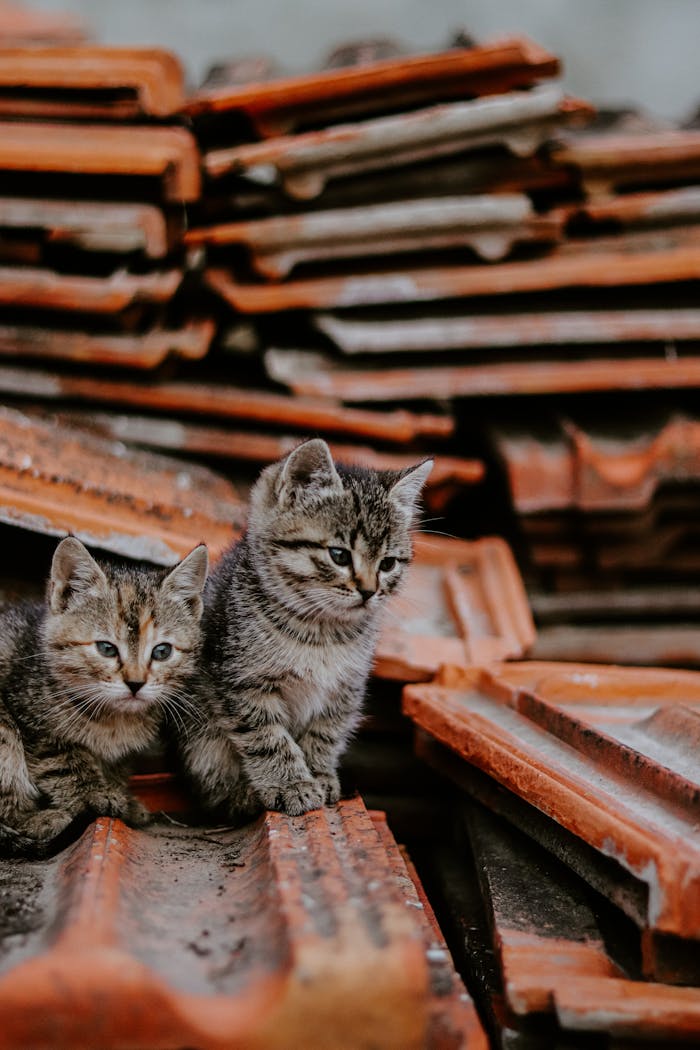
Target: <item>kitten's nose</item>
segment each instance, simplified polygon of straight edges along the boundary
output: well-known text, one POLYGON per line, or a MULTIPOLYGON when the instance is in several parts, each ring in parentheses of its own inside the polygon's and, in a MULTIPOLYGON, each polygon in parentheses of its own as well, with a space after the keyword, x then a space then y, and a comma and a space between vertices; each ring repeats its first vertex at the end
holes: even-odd
POLYGON ((376 589, 363 589, 359 588, 359 593, 362 599, 363 605, 376 593, 376 589))
POLYGON ((132 695, 136 695, 141 687, 145 684, 144 681, 126 681, 125 683, 130 690, 132 695))

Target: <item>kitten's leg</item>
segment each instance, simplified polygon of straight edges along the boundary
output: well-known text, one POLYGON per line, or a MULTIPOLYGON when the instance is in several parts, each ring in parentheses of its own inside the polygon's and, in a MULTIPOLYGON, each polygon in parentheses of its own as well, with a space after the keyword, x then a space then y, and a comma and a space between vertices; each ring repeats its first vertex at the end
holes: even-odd
POLYGON ((266 808, 284 811, 291 815, 298 815, 323 806, 325 791, 315 781, 306 763, 303 752, 284 726, 284 705, 280 695, 268 682, 262 680, 243 689, 239 687, 234 697, 229 699, 229 707, 234 713, 224 729, 240 755, 244 772, 251 786, 266 808))
POLYGON ((340 783, 337 773, 339 759, 360 719, 363 690, 349 688, 337 695, 327 710, 313 717, 298 742, 304 754, 308 767, 315 778, 317 785, 323 790, 326 803, 333 804, 339 800, 341 793, 340 783))
POLYGON ((147 809, 131 794, 123 780, 115 773, 106 769, 92 753, 78 746, 73 746, 62 751, 44 755, 36 765, 37 781, 42 790, 49 798, 53 808, 70 815, 71 819, 89 810, 96 815, 116 817, 136 826, 143 826, 151 820, 147 809))
POLYGON ((0 720, 0 794, 4 801, 3 808, 21 811, 34 809, 40 797, 40 791, 32 779, 27 764, 26 755, 20 734, 8 715, 0 720))
POLYGON ((215 809, 226 804, 231 819, 248 819, 260 812, 262 805, 243 772, 240 756, 230 740, 214 727, 196 730, 180 747, 185 771, 192 781, 207 808, 215 809))

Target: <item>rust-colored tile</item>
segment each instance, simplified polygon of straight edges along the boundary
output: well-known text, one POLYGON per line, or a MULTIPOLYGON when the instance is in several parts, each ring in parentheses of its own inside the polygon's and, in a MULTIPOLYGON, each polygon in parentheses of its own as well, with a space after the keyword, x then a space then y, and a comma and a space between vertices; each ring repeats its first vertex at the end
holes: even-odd
POLYGON ((589 133, 577 135, 568 142, 558 143, 552 152, 552 161, 578 171, 585 186, 592 193, 609 193, 611 189, 632 185, 636 187, 673 182, 694 182, 700 175, 700 131, 671 129, 652 132, 589 133))
MULTIPOLYGON (((185 422, 178 420, 96 412, 92 410, 61 410, 55 414, 57 421, 72 426, 82 426, 103 436, 148 448, 202 454, 224 459, 265 465, 284 457, 304 439, 304 435, 281 435, 242 431, 185 422)), ((428 507, 443 508, 462 486, 483 480, 485 469, 482 461, 431 453, 434 465, 426 484, 425 497, 428 507)), ((417 453, 403 453, 379 451, 370 447, 329 442, 334 460, 344 463, 368 466, 378 470, 399 470, 415 465, 417 453)))
POLYGON ((534 628, 522 581, 509 547, 501 538, 490 537, 470 542, 419 533, 415 540, 415 556, 402 591, 391 603, 386 612, 385 626, 377 645, 374 672, 378 677, 410 681, 423 681, 431 678, 443 663, 485 663, 522 656, 535 640, 534 628))
POLYGON ((700 667, 700 623, 663 622, 649 623, 619 622, 577 623, 564 623, 538 627, 537 637, 530 654, 534 660, 585 662, 608 664, 616 661, 626 665, 700 667))
POLYGON ((6 306, 39 307, 44 309, 82 311, 94 313, 115 313, 141 302, 164 303, 172 299, 181 283, 183 275, 179 269, 141 274, 131 273, 124 269, 116 270, 107 278, 59 273, 52 270, 27 267, 0 267, 0 305, 6 306))
POLYGON ((3 1021, 0 1045, 8 1049, 49 1044, 57 1050, 143 1046, 158 1050, 180 1045, 220 1050, 234 1046, 352 1050, 373 1046, 398 1050, 426 1050, 430 1047, 485 1047, 484 1038, 468 1002, 445 996, 442 1004, 429 983, 436 963, 430 958, 422 910, 406 906, 410 889, 398 878, 385 847, 360 800, 353 800, 294 819, 273 813, 238 831, 171 828, 132 832, 119 822, 100 818, 75 845, 51 861, 21 868, 23 912, 1 964, 0 999, 3 1021), (453 1039, 428 1042, 439 1018, 453 1039))
POLYGON ((604 426, 563 418, 543 425, 536 433, 500 426, 493 429, 495 446, 506 467, 512 500, 517 510, 523 514, 576 507, 587 512, 632 511, 647 508, 659 488, 668 484, 700 481, 700 421, 682 411, 667 410, 624 422, 608 423, 604 426))
POLYGON ((672 987, 630 978, 610 956, 592 902, 583 885, 535 845, 484 810, 468 808, 469 837, 493 939, 508 1007, 516 1017, 531 1017, 534 1022, 546 1014, 554 1014, 563 1029, 646 1040, 663 1039, 686 1042, 700 1037, 700 996, 697 989, 672 987))
POLYGON ((174 244, 174 233, 162 209, 151 205, 113 202, 68 201, 12 197, 0 199, 0 230, 10 230, 15 237, 24 231, 31 231, 52 244, 71 245, 85 250, 121 253, 142 252, 150 258, 163 258, 174 244))
POLYGON ((334 402, 315 399, 295 398, 267 391, 231 386, 220 383, 179 381, 161 382, 142 382, 134 380, 97 379, 89 375, 45 372, 0 365, 0 392, 35 399, 62 399, 93 404, 104 404, 229 419, 238 419, 297 428, 302 431, 359 436, 400 444, 420 438, 445 438, 453 435, 455 424, 452 416, 412 412, 402 409, 379 411, 346 408, 334 402))
POLYGON ((630 192, 620 195, 596 198, 571 207, 573 213, 583 215, 596 224, 615 225, 627 229, 637 229, 643 227, 674 225, 687 222, 692 223, 700 220, 700 187, 696 185, 658 191, 644 192, 630 192))
POLYGON ((85 44, 77 47, 0 48, 0 113, 15 116, 81 117, 127 119, 137 116, 167 117, 176 114, 184 104, 184 76, 182 66, 174 54, 161 49, 106 47, 85 44), (65 93, 62 101, 57 101, 57 94, 65 93))
POLYGON ((633 309, 627 310, 587 310, 457 316, 379 320, 356 320, 340 315, 318 315, 313 322, 346 354, 370 354, 512 348, 561 347, 602 344, 611 347, 621 343, 660 343, 696 341, 700 338, 700 309, 633 309))
POLYGON ((84 42, 88 34, 85 24, 79 17, 67 11, 59 12, 40 11, 10 3, 3 2, 0 6, 0 46, 5 47, 31 46, 53 44, 74 45, 84 42))
POLYGON ((524 37, 512 37, 466 50, 458 49, 436 54, 394 58, 363 65, 288 78, 280 78, 202 91, 188 102, 185 112, 195 118, 205 114, 239 112, 247 114, 261 135, 277 135, 291 130, 306 118, 331 121, 343 116, 357 116, 390 108, 402 108, 435 100, 498 92, 531 84, 540 78, 555 75, 559 69, 559 59, 524 37))
POLYGON ((690 227, 673 234, 665 230, 662 242, 646 234, 638 241, 631 236, 567 243, 545 258, 503 262, 496 266, 485 264, 372 272, 294 280, 276 284, 239 283, 226 269, 211 267, 204 272, 207 283, 233 307, 243 313, 263 313, 301 309, 333 309, 378 304, 426 302, 490 295, 504 295, 569 288, 641 286, 695 280, 699 273, 697 231, 690 227))
POLYGON ((193 246, 243 244, 249 250, 253 266, 264 278, 283 279, 300 263, 456 248, 470 249, 482 258, 492 261, 505 258, 516 245, 524 243, 553 244, 561 238, 562 216, 536 216, 528 197, 520 193, 426 199, 278 216, 252 221, 228 223, 189 231, 184 240, 193 246))
POLYGON ((642 923, 647 929, 693 939, 700 937, 700 840, 697 823, 697 734, 700 710, 700 675, 692 672, 647 670, 589 665, 539 663, 534 661, 484 670, 448 668, 434 685, 409 686, 404 690, 404 711, 424 730, 542 813, 633 877, 641 889, 642 923))
POLYGON ((588 360, 532 360, 469 365, 439 365, 396 368, 362 368, 337 362, 321 353, 273 349, 265 353, 265 365, 270 378, 287 386, 298 396, 334 398, 346 402, 387 402, 409 400, 515 395, 560 394, 612 390, 667 389, 693 388, 700 385, 700 357, 691 356, 675 357, 592 358, 588 360))
POLYGON ((414 866, 404 851, 397 844, 388 826, 384 813, 373 811, 369 815, 386 852, 396 884, 400 889, 405 904, 421 921, 429 968, 432 1001, 430 1005, 426 1046, 431 1050, 488 1050, 488 1042, 473 1004, 460 978, 456 975, 451 957, 437 921, 414 866))
POLYGON ((226 549, 244 523, 245 507, 231 483, 206 469, 154 454, 127 450, 121 443, 102 440, 86 433, 41 422, 5 407, 0 410, 0 521, 44 534, 61 536, 72 533, 93 547, 168 566, 203 540, 209 543, 214 557, 226 549))
POLYGON ((145 176, 160 180, 165 199, 178 203, 194 201, 199 198, 201 186, 199 153, 194 138, 185 128, 156 126, 151 127, 117 126, 94 124, 7 121, 0 123, 0 171, 13 172, 69 173, 79 175, 145 176))
POLYGON ((391 116, 272 139, 259 143, 212 150, 203 156, 205 172, 214 180, 230 174, 243 174, 255 181, 258 172, 265 172, 265 183, 270 169, 275 170, 286 193, 292 197, 305 200, 320 196, 329 180, 404 165, 490 146, 504 146, 517 155, 530 155, 551 138, 553 131, 567 123, 583 122, 591 116, 593 110, 583 102, 566 98, 559 86, 549 85, 526 92, 519 91, 465 102, 454 102, 391 116))
POLYGON ((199 321, 190 321, 179 329, 156 328, 141 334, 118 334, 86 332, 0 324, 0 355, 24 359, 35 358, 152 370, 171 356, 197 361, 207 354, 215 333, 216 326, 212 318, 199 321))

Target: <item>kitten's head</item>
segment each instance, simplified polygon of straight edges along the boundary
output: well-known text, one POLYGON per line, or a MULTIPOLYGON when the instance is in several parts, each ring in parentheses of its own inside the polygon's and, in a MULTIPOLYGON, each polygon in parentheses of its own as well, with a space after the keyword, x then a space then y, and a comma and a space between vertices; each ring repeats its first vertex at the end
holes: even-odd
POLYGON ((421 489, 433 466, 430 460, 400 472, 345 467, 334 463, 326 442, 316 438, 297 447, 287 458, 265 469, 252 491, 248 534, 256 556, 256 567, 267 589, 299 616, 311 620, 360 622, 376 612, 384 599, 398 587, 412 554, 411 531, 415 521, 421 489))
POLYGON ((202 594, 208 567, 207 548, 200 544, 171 571, 98 564, 79 540, 69 537, 60 542, 54 554, 48 588, 48 611, 45 623, 45 640, 50 667, 75 705, 93 718, 109 717, 117 713, 146 711, 156 704, 177 706, 178 686, 194 671, 201 639, 202 594))

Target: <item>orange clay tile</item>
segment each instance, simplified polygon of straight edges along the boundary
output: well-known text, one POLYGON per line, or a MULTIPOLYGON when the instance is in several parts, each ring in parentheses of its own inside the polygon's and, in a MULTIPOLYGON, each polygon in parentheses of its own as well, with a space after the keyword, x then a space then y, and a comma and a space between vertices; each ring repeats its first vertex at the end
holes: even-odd
POLYGON ((116 1050, 127 1046, 163 1050, 176 1046, 195 1046, 203 1050, 249 1047, 271 1050, 302 1046, 307 1050, 350 1050, 378 1045, 389 1050, 482 1050, 487 1045, 468 998, 436 995, 430 984, 433 971, 426 921, 420 909, 408 905, 409 892, 360 800, 351 800, 295 819, 272 813, 239 830, 162 827, 133 832, 117 821, 100 818, 77 843, 46 864, 30 866, 26 905, 43 909, 18 948, 16 939, 4 957, 0 982, 1 1048, 11 1050, 50 1043, 54 1050, 116 1050), (438 1022, 449 1037, 430 1042, 438 1022))
POLYGON ((641 510, 649 506, 659 487, 671 483, 694 482, 700 480, 700 421, 679 410, 601 429, 565 417, 552 424, 540 435, 498 427, 493 430, 495 446, 506 467, 512 500, 517 510, 523 514, 576 507, 588 512, 641 510))
MULTIPOLYGON (((59 422, 84 427, 103 436, 133 444, 157 449, 202 454, 235 461, 268 464, 284 457, 305 438, 301 435, 276 435, 186 423, 176 419, 155 419, 148 417, 102 413, 93 410, 67 411, 60 410, 56 415, 59 422)), ((445 455, 431 455, 434 465, 426 484, 425 499, 428 506, 437 510, 443 507, 461 486, 481 481, 485 472, 482 461, 445 455)), ((369 446, 360 446, 329 442, 333 456, 338 462, 371 467, 378 470, 400 470, 415 464, 421 453, 394 453, 375 450, 369 446)))
POLYGON ((530 655, 536 660, 608 663, 615 660, 627 665, 696 667, 700 666, 700 627, 697 623, 657 622, 605 622, 591 623, 566 623, 538 626, 537 638, 530 655))
POLYGON ((203 156, 204 169, 211 180, 235 173, 269 185, 273 172, 288 196, 304 200, 319 197, 329 180, 407 165, 491 146, 503 146, 518 156, 529 156, 551 138, 553 132, 566 123, 585 122, 593 112, 585 103, 565 97, 559 86, 547 85, 528 92, 515 92, 463 102, 453 102, 424 109, 267 140, 262 142, 212 150, 203 156))
POLYGON ((324 355, 311 352, 270 349, 265 355, 265 365, 270 378, 285 384, 298 396, 334 398, 344 402, 384 402, 410 400, 533 394, 573 393, 590 391, 693 388, 700 385, 700 356, 609 357, 584 360, 531 360, 482 364, 416 366, 400 368, 363 368, 339 365, 324 355))
POLYGON ((140 302, 164 303, 172 299, 182 280, 182 272, 178 269, 142 274, 134 274, 122 269, 114 272, 107 278, 57 273, 52 270, 27 267, 0 267, 0 305, 19 307, 39 307, 45 309, 82 311, 93 313, 114 313, 140 302))
POLYGON ((228 223, 189 231, 184 238, 187 244, 216 246, 242 244, 248 248, 254 269, 264 277, 274 279, 285 278, 298 263, 444 249, 467 249, 490 261, 502 259, 519 243, 553 243, 561 238, 562 218, 536 215, 528 198, 522 194, 495 194, 424 199, 278 216, 251 221, 228 223))
POLYGON ((608 954, 591 901, 579 882, 542 850, 489 813, 469 807, 468 816, 469 834, 507 1004, 514 1015, 521 1017, 553 1013, 564 1030, 601 1033, 610 1037, 688 1041, 700 1037, 700 997, 696 989, 672 987, 657 983, 629 979, 608 954))
POLYGON ((593 223, 615 224, 620 227, 633 229, 650 226, 663 226, 686 222, 697 222, 700 218, 700 186, 696 185, 650 192, 631 192, 610 197, 595 198, 570 207, 572 213, 586 216, 593 223))
POLYGON ((80 116, 127 119, 137 116, 167 117, 176 114, 184 102, 184 77, 180 62, 172 53, 161 49, 106 47, 85 44, 77 47, 0 48, 0 113, 15 116, 80 116), (108 92, 114 92, 114 98, 103 101, 108 92))
POLYGON ((370 354, 512 348, 655 342, 660 344, 700 340, 700 309, 629 309, 625 310, 587 310, 487 315, 449 316, 438 318, 426 318, 378 320, 354 320, 332 315, 318 315, 313 322, 346 354, 370 354))
POLYGON ((357 273, 344 276, 315 277, 276 284, 239 283, 226 269, 211 267, 204 272, 208 285, 235 309, 244 313, 264 313, 300 309, 330 309, 396 303, 428 302, 491 295, 504 295, 571 288, 633 287, 693 280, 700 276, 697 236, 692 229, 676 236, 676 244, 642 250, 628 237, 565 244, 553 254, 539 259, 501 262, 497 266, 485 264, 357 273))
POLYGON ((67 12, 50 12, 34 10, 3 2, 0 6, 0 45, 4 47, 33 46, 51 44, 74 45, 83 42, 87 36, 85 24, 76 16, 67 12))
POLYGON ((85 362, 101 365, 145 369, 153 369, 171 356, 197 361, 207 354, 215 333, 216 324, 211 318, 199 321, 190 321, 179 329, 156 328, 141 334, 112 334, 6 325, 0 325, 0 356, 12 356, 23 359, 38 358, 60 361, 85 362))
POLYGON ((337 403, 314 399, 294 398, 282 394, 215 383, 181 381, 161 382, 103 379, 85 375, 30 370, 0 364, 0 392, 35 399, 69 399, 73 401, 205 416, 295 427, 311 433, 319 432, 359 436, 400 444, 420 438, 448 438, 454 431, 455 421, 447 415, 413 413, 401 408, 387 412, 345 408, 337 403))
POLYGON ((201 185, 199 155, 194 138, 185 128, 156 126, 152 127, 114 126, 95 124, 28 122, 9 122, 0 122, 0 171, 55 173, 94 176, 143 176, 161 180, 164 199, 181 203, 199 199, 201 185))
POLYGON ((590 133, 577 135, 568 141, 557 143, 552 150, 552 162, 579 172, 585 186, 591 194, 608 194, 612 188, 677 181, 686 183, 697 180, 700 175, 700 131, 672 129, 652 132, 590 133))
POLYGON ((415 556, 402 591, 389 604, 376 652, 374 672, 377 677, 411 681, 424 681, 432 677, 443 663, 485 663, 522 656, 533 643, 535 632, 522 581, 509 547, 499 537, 489 537, 470 542, 426 534, 418 534, 415 539, 415 556))
POLYGON ((394 879, 406 906, 421 922, 429 967, 430 985, 432 996, 429 1012, 426 1046, 432 1050, 488 1050, 488 1042, 470 998, 462 982, 454 971, 454 965, 436 918, 414 866, 404 850, 398 846, 388 826, 385 814, 378 811, 370 811, 369 816, 386 852, 394 879))
POLYGON ((248 83, 201 92, 188 102, 184 111, 195 118, 205 114, 245 112, 261 135, 276 135, 293 129, 306 117, 330 122, 342 116, 356 116, 398 107, 402 108, 436 100, 497 92, 528 85, 543 77, 555 75, 559 70, 559 59, 524 37, 512 37, 469 49, 456 49, 436 54, 408 56, 301 76, 248 83))
POLYGON ((40 422, 9 408, 0 408, 0 522, 53 536, 76 535, 90 546, 162 565, 172 564, 202 540, 208 543, 215 557, 230 544, 244 523, 245 508, 232 484, 209 470, 166 457, 127 449, 122 443, 99 439, 83 432, 40 422))
POLYGON ((538 663, 534 661, 485 669, 446 669, 432 685, 408 686, 404 692, 404 712, 421 728, 457 754, 631 875, 643 892, 643 924, 647 929, 688 938, 700 938, 700 838, 697 821, 697 727, 700 711, 700 675, 692 672, 648 670, 592 665, 538 663))
POLYGON ((151 258, 164 258, 175 240, 163 210, 152 205, 111 202, 71 201, 9 197, 0 199, 0 231, 9 230, 14 236, 27 230, 53 244, 66 244, 86 250, 127 253, 139 251, 151 258))

